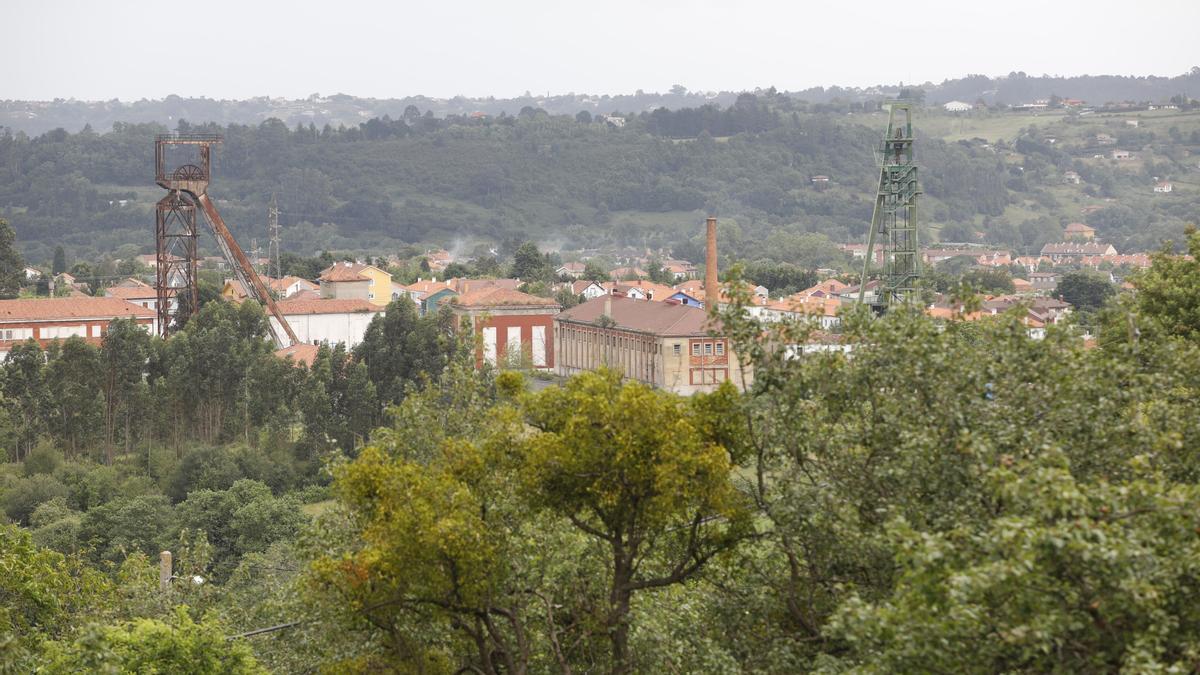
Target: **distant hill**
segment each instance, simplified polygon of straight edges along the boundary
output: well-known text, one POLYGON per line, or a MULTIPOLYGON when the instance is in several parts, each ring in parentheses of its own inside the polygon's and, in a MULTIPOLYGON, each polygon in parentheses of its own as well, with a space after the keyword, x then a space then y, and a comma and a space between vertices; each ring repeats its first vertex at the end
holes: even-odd
MULTIPOLYGON (((733 103, 740 92, 696 92, 677 85, 667 93, 598 94, 527 95, 513 98, 433 98, 420 96, 392 99, 362 98, 341 94, 294 99, 260 97, 246 100, 221 100, 172 96, 161 100, 117 101, 82 101, 58 99, 53 101, 0 101, 0 126, 33 135, 59 128, 75 133, 88 125, 97 132, 109 131, 114 122, 176 124, 180 119, 195 123, 256 124, 274 117, 293 127, 297 124, 350 128, 373 118, 400 118, 413 109, 439 117, 479 113, 491 116, 517 114, 523 109, 541 109, 552 115, 574 115, 581 111, 598 114, 647 112, 662 107, 674 110, 711 104, 724 107, 733 103)), ((934 83, 866 87, 818 87, 781 94, 794 99, 816 104, 869 102, 894 97, 904 88, 922 90, 928 103, 941 103, 953 100, 1011 105, 1056 96, 1084 100, 1094 104, 1125 101, 1164 102, 1179 94, 1200 98, 1200 67, 1193 67, 1189 72, 1175 77, 1092 75, 1069 77, 1031 76, 1019 72, 1000 77, 976 75, 934 83)))
MULTIPOLYGON (((837 242, 861 242, 871 215, 877 170, 873 151, 887 117, 878 104, 806 104, 787 94, 739 94, 731 105, 659 109, 608 120, 584 113, 551 115, 528 107, 514 115, 407 115, 373 118, 341 129, 269 119, 256 124, 173 124, 177 130, 223 133, 226 142, 217 152, 213 196, 244 243, 266 242, 265 208, 273 193, 279 198, 286 250, 308 255, 323 249, 385 253, 409 245, 467 246, 533 239, 546 247, 589 248, 611 244, 670 249, 688 260, 702 258, 704 215, 720 215, 725 254, 748 260, 773 260, 811 267, 838 263, 837 242)), ((1155 249, 1164 238, 1180 242, 1185 226, 1200 214, 1200 109, 1190 101, 1181 107, 1086 113, 1077 109, 983 110, 951 115, 935 105, 920 112, 917 119, 924 241, 978 241, 1033 254, 1061 237, 1064 225, 1083 219, 1122 252, 1155 249), (1171 193, 1154 192, 1157 181, 1172 181, 1171 193)), ((0 132, 0 216, 9 219, 29 260, 45 261, 60 244, 72 259, 90 259, 117 251, 148 252, 152 245, 153 205, 164 193, 153 184, 153 138, 171 128, 161 123, 119 123, 106 133, 53 131, 36 136, 0 132)))

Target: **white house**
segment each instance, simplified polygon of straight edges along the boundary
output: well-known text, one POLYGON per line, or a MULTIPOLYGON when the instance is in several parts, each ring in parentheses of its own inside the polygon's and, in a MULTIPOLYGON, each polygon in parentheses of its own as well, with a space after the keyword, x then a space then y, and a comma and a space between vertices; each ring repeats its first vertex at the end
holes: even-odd
MULTIPOLYGON (((104 289, 104 297, 118 298, 155 312, 155 318, 153 324, 153 330, 157 333, 159 327, 157 317, 158 300, 156 288, 134 278, 129 278, 111 287, 104 289)), ((173 297, 170 301, 169 312, 174 313, 177 309, 177 302, 173 297)))
POLYGON ((586 263, 578 262, 567 262, 560 266, 555 270, 555 274, 559 276, 568 276, 578 280, 583 275, 586 270, 586 263))
MULTIPOLYGON (((295 333, 299 342, 311 344, 343 342, 350 349, 361 342, 372 319, 384 309, 363 299, 344 299, 320 298, 316 299, 287 299, 279 301, 277 305, 295 333)), ((271 321, 277 332, 283 334, 277 322, 272 316, 271 321)))
POLYGON ((1171 182, 1167 181, 1160 181, 1154 186, 1153 191, 1156 193, 1169 193, 1173 191, 1173 186, 1171 182))
POLYGON ((572 293, 577 296, 582 295, 586 300, 590 300, 608 293, 607 289, 601 284, 595 281, 582 280, 571 283, 572 293))

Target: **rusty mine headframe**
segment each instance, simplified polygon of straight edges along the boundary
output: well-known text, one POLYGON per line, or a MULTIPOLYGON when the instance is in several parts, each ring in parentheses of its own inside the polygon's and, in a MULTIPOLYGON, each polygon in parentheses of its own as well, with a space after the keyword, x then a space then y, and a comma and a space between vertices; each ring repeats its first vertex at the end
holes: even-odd
POLYGON ((172 329, 172 322, 182 325, 198 305, 197 271, 198 267, 196 214, 202 212, 228 264, 247 291, 266 307, 283 334, 268 320, 268 326, 277 345, 282 347, 298 342, 295 334, 270 293, 221 217, 207 192, 211 174, 212 147, 223 141, 218 134, 165 134, 155 139, 156 183, 169 193, 156 204, 157 303, 159 332, 165 338, 172 329))

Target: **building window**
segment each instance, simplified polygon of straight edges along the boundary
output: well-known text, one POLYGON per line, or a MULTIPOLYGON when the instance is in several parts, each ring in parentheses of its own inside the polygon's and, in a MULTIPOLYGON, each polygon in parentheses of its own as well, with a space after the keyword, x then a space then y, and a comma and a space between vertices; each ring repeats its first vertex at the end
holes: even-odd
POLYGON ((717 342, 715 347, 717 356, 723 356, 725 351, 725 344, 722 342, 717 342))
POLYGON ((673 351, 674 355, 679 356, 681 353, 681 345, 678 343, 674 343, 673 346, 673 351))
POLYGON ((370 292, 368 294, 368 299, 374 299, 374 294, 370 292))
POLYGON ((697 357, 701 355, 701 343, 694 343, 690 346, 692 346, 692 356, 697 357))
POLYGON ((704 343, 704 355, 712 355, 713 351, 713 343, 704 343))

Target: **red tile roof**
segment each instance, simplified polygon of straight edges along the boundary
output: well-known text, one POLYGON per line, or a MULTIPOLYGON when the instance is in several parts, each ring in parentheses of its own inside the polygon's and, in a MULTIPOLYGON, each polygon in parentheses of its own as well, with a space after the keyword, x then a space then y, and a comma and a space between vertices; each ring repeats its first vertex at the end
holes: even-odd
POLYGON ((276 356, 282 359, 291 359, 297 364, 304 364, 310 367, 314 364, 319 348, 315 345, 304 343, 297 343, 288 347, 277 350, 274 352, 276 356))
POLYGON ((428 279, 424 279, 402 287, 408 292, 417 294, 418 298, 423 298, 434 293, 444 290, 455 291, 449 284, 443 281, 440 282, 428 279))
POLYGON ((338 282, 367 280, 370 278, 360 273, 369 266, 359 263, 336 262, 321 272, 319 279, 323 281, 338 282))
POLYGON ((105 289, 105 296, 108 297, 126 299, 148 299, 157 298, 157 292, 155 288, 143 284, 140 286, 116 286, 105 289))
POLYGON ((129 302, 121 298, 103 297, 73 297, 71 298, 55 298, 0 300, 0 321, 48 321, 82 319, 142 318, 147 319, 156 317, 156 311, 129 302))
POLYGON ((510 289, 498 287, 489 287, 462 294, 456 300, 456 305, 463 308, 510 307, 520 306, 525 307, 559 307, 558 303, 552 299, 537 296, 510 289))
POLYGON ((720 323, 711 324, 705 311, 695 307, 670 303, 638 300, 617 296, 605 296, 590 300, 558 314, 555 321, 593 324, 608 311, 617 328, 661 336, 707 335, 710 326, 719 331, 720 323))
POLYGON ((515 290, 524 283, 517 279, 480 279, 454 278, 446 281, 449 286, 457 292, 461 294, 465 294, 473 290, 480 290, 491 287, 497 287, 515 290))
POLYGON ((311 299, 298 299, 294 297, 278 301, 277 305, 282 313, 286 315, 321 314, 350 313, 377 312, 383 311, 383 307, 379 307, 361 299, 335 299, 331 298, 311 299))

